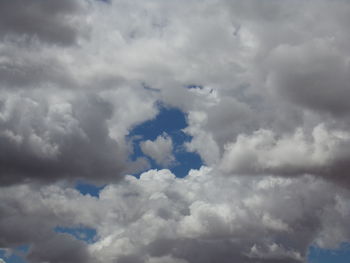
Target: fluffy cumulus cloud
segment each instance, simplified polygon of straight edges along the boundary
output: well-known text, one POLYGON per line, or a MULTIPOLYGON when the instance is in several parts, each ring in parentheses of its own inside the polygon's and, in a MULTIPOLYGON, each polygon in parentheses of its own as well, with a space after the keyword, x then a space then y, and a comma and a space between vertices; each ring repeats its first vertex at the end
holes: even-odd
POLYGON ((224 156, 223 155, 221 166, 226 173, 273 174, 282 175, 309 174, 328 175, 332 180, 343 179, 346 181, 349 159, 349 142, 350 134, 345 131, 329 131, 321 124, 312 129, 311 137, 307 138, 303 130, 297 129, 295 133, 278 138, 271 130, 259 130, 250 135, 239 135, 235 143, 226 145, 224 156))
POLYGON ((1 238, 1 245, 12 245, 29 244, 27 259, 31 262, 176 262, 232 262, 233 259, 240 262, 303 262, 306 256, 308 245, 316 242, 319 246, 331 248, 350 237, 347 221, 350 211, 348 191, 311 176, 305 176, 294 179, 269 176, 263 177, 218 177, 218 173, 205 166, 199 170, 192 170, 186 178, 177 178, 168 170, 151 170, 142 174, 139 179, 129 175, 119 183, 107 186, 100 194, 100 198, 83 195, 73 189, 50 186, 38 188, 26 185, 9 187, 0 193, 2 201, 0 226, 1 238), (71 235, 64 233, 54 234, 53 229, 56 225, 65 226, 77 226, 81 225, 96 229, 95 243, 90 244, 74 239, 71 235))
MULTIPOLYGON (((347 1, 312 0, 308 1, 210 0, 199 1, 123 0, 1 0, 0 8, 0 247, 14 253, 19 245, 29 246, 29 250, 22 253, 28 262, 194 263, 203 262, 305 262, 308 248, 311 244, 331 248, 350 240, 347 221, 349 217, 350 125, 349 111, 350 5, 347 1), (133 129, 146 121, 154 119, 160 110, 159 104, 180 109, 186 118, 187 126, 167 133, 165 128, 157 127, 158 134, 133 136, 133 129), (203 162, 201 170, 193 170, 183 179, 176 178, 175 167, 191 160, 179 158, 187 151, 198 154, 203 162), (92 243, 77 239, 72 234, 55 231, 56 226, 69 227, 88 227, 97 230, 92 243), (105 185, 98 198, 84 195, 71 187, 79 181, 105 185), (172 170, 148 170, 155 164, 172 170)), ((169 128, 175 120, 168 120, 169 128)))
POLYGON ((149 156, 153 159, 160 165, 165 167, 171 165, 175 160, 175 159, 172 153, 173 151, 173 146, 172 139, 166 134, 162 134, 164 135, 159 135, 154 141, 148 140, 141 142, 140 146, 143 153, 149 156))
POLYGON ((127 154, 127 147, 120 144, 110 136, 107 122, 111 117, 113 109, 109 103, 99 96, 82 94, 73 97, 69 96, 63 98, 52 94, 46 97, 41 94, 20 94, 16 95, 4 93, 0 123, 1 127, 0 143, 3 150, 0 156, 1 169, 0 184, 8 184, 25 181, 54 181, 66 178, 79 178, 108 180, 119 179, 122 171, 131 167, 137 168, 138 162, 130 162, 130 167, 126 166, 128 162, 127 154))

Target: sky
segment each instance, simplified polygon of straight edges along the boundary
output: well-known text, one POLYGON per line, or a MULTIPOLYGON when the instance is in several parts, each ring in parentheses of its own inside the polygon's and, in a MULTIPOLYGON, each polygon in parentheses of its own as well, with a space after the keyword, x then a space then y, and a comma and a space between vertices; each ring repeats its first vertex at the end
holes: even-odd
POLYGON ((350 2, 343 0, 311 0, 303 1, 281 0, 175 0, 0 0, 0 263, 315 263, 348 263, 350 259, 350 104, 348 100, 350 96, 350 2))

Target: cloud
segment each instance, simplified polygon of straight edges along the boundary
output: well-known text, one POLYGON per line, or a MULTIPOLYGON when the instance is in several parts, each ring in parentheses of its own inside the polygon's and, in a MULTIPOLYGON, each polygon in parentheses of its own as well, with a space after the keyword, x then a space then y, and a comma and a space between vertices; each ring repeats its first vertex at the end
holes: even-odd
POLYGON ((0 89, 22 89, 27 90, 42 87, 53 86, 63 88, 68 88, 74 85, 74 78, 72 74, 58 57, 55 51, 45 49, 43 47, 39 49, 31 48, 26 49, 19 47, 15 44, 8 44, 6 45, 0 45, 1 56, 0 63, 0 89))
MULTIPOLYGON (((303 262, 310 244, 333 248, 341 242, 349 241, 349 127, 349 29, 350 5, 345 1, 306 1, 299 3, 288 1, 145 1, 106 1, 2 0, 0 8, 0 246, 11 249, 22 244, 29 244, 28 260, 32 262, 115 262, 168 263, 226 262, 303 262), (144 172, 139 179, 125 175, 142 171, 149 166, 145 157, 131 162, 132 144, 127 138, 134 127, 157 116, 159 103, 182 110, 188 125, 184 130, 191 139, 185 143, 186 150, 197 152, 208 167, 191 173, 183 179, 178 179, 167 170, 144 172), (58 225, 66 227, 86 226, 97 230, 98 240, 93 244, 86 244, 65 233, 56 233, 52 230, 58 225), (108 185, 100 192, 100 199, 85 196, 69 187, 78 179, 108 185)), ((168 166, 177 161, 172 154, 176 141, 162 134, 153 141, 148 140, 141 143, 142 151, 161 165, 168 166)))
POLYGON ((123 171, 129 170, 138 163, 128 163, 128 148, 110 137, 107 125, 107 121, 112 117, 113 107, 99 96, 82 94, 80 98, 74 96, 66 100, 59 97, 53 97, 47 102, 46 97, 36 96, 14 96, 8 95, 3 102, 0 123, 1 127, 0 142, 3 150, 0 156, 1 167, 0 172, 1 184, 8 184, 29 181, 50 182, 63 179, 73 180, 79 178, 83 178, 93 181, 109 181, 118 180, 123 171))
POLYGON ((0 30, 2 37, 13 36, 33 38, 37 38, 43 41, 50 43, 66 45, 70 45, 75 43, 79 34, 79 23, 81 27, 83 24, 78 15, 84 10, 84 1, 61 1, 58 3, 55 1, 40 1, 6 0, 1 2, 0 7, 0 30))
MULTIPOLYGON (((30 2, 28 10, 21 7, 21 0, 7 2, 9 13, 17 7, 25 13, 25 17, 42 17, 75 32, 73 38, 52 37, 36 23, 27 23, 27 27, 16 27, 12 19, 3 17, 7 22, 6 35, 21 35, 36 36, 40 41, 21 42, 3 39, 0 46, 3 56, 0 62, 1 89, 13 97, 34 97, 41 93, 40 103, 49 106, 53 90, 61 100, 70 103, 64 93, 70 93, 70 97, 77 98, 86 93, 99 97, 111 105, 112 113, 99 124, 118 145, 123 151, 108 149, 102 152, 111 152, 111 156, 120 156, 123 164, 131 151, 126 145, 125 138, 132 127, 155 116, 157 111, 153 104, 158 101, 180 108, 188 117, 188 126, 185 130, 193 139, 186 144, 188 150, 198 152, 207 165, 218 165, 225 154, 225 145, 232 144, 240 137, 249 136, 259 130, 270 130, 276 137, 286 138, 300 127, 306 137, 312 137, 312 131, 322 123, 337 130, 346 131, 349 126, 347 101, 348 87, 347 45, 350 39, 346 33, 346 20, 350 8, 342 2, 322 1, 316 6, 314 1, 301 4, 268 2, 263 4, 251 0, 244 4, 237 1, 222 1, 218 3, 186 1, 187 10, 183 5, 159 1, 149 4, 139 1, 132 5, 126 1, 121 1, 106 3, 98 1, 88 3, 78 1, 57 3, 30 2), (89 38, 79 38, 85 29, 74 18, 89 24, 89 38), (331 13, 324 22, 316 19, 327 11, 331 13), (290 12, 294 8, 306 11, 295 16, 290 12), (144 89, 145 84, 152 89, 144 89), (183 88, 191 85, 196 88, 183 88), (72 20, 64 18, 73 16, 72 20)), ((26 140, 14 127, 3 126, 2 137, 10 138, 12 144, 27 141, 31 148, 29 155, 34 159, 43 154, 54 157, 63 141, 69 141, 68 134, 58 143, 50 137, 52 133, 48 125, 42 127, 41 134, 31 134, 26 140)), ((94 139, 94 145, 99 149, 112 147, 108 144, 94 139)), ((29 130, 32 123, 21 121, 21 128, 29 130)), ((333 177, 341 177, 344 172, 337 171, 333 177)), ((145 166, 144 160, 135 166, 145 166)), ((341 170, 347 170, 346 165, 341 164, 341 170)), ((90 165, 80 165, 83 170, 90 165)), ((95 153, 95 160, 102 155, 95 153)), ((116 174, 121 170, 114 166, 116 174)), ((88 172, 76 171, 81 175, 88 172)), ((112 158, 106 153, 105 159, 112 158)), ((104 167, 114 167, 107 163, 104 167)), ((287 170, 278 174, 288 174, 287 170)))
POLYGON ((307 108, 318 111, 330 112, 336 116, 346 114, 349 110, 347 101, 344 99, 349 95, 350 89, 348 85, 349 67, 346 56, 339 50, 333 48, 333 41, 326 39, 312 41, 298 45, 281 45, 274 49, 271 53, 269 66, 270 70, 268 81, 272 88, 283 97, 287 100, 307 108))
POLYGON ((70 234, 54 232, 54 228, 59 225, 69 224, 73 222, 74 214, 67 212, 72 205, 65 201, 76 199, 80 205, 88 204, 89 200, 93 202, 94 198, 82 195, 75 190, 66 187, 62 188, 51 186, 44 188, 31 187, 25 184, 2 188, 0 209, 1 213, 0 220, 0 230, 1 234, 0 243, 1 247, 14 249, 21 245, 29 246, 27 251, 20 254, 26 257, 27 262, 41 262, 45 261, 50 262, 89 262, 90 255, 87 244, 74 238, 70 234), (59 207, 53 208, 54 203, 50 202, 49 198, 53 198, 61 204, 66 204, 65 209, 60 210, 59 207))
POLYGON ((159 262, 163 259, 167 262, 185 263, 208 262, 219 259, 221 263, 236 260, 242 262, 303 262, 310 244, 317 244, 323 247, 333 247, 349 238, 350 234, 347 221, 350 212, 348 191, 311 176, 305 176, 292 179, 271 176, 259 177, 221 177, 214 171, 204 167, 200 170, 192 170, 186 178, 177 178, 167 170, 151 170, 141 175, 140 179, 129 176, 117 184, 109 185, 101 191, 99 199, 87 195, 83 195, 72 189, 54 185, 37 188, 24 185, 9 187, 0 192, 1 204, 0 231, 2 247, 14 247, 21 244, 29 244, 30 248, 27 257, 34 262, 45 260, 51 262, 59 262, 63 259, 68 262, 159 262), (95 243, 89 244, 73 239, 69 234, 55 233, 51 230, 57 225, 74 227, 83 225, 96 229, 97 238, 95 243))
POLYGON ((347 149, 349 144, 350 134, 345 131, 328 130, 322 123, 313 129, 310 137, 308 137, 303 129, 297 129, 294 134, 278 137, 271 130, 260 130, 249 136, 239 135, 235 143, 226 145, 224 155, 222 159, 221 166, 226 173, 251 174, 284 174, 289 175, 308 174, 312 174, 328 176, 330 180, 342 179, 341 184, 348 183, 346 174, 342 174, 342 172, 346 173, 349 153, 347 149))
POLYGON ((48 262, 57 263, 61 262, 74 263, 72 262, 82 263, 89 262, 89 257, 87 249, 85 244, 76 240, 72 237, 68 235, 64 234, 57 234, 50 239, 46 239, 41 243, 37 243, 30 251, 27 257, 29 262, 48 262))
POLYGON ((157 162, 157 164, 166 167, 174 163, 175 159, 175 158, 172 153, 173 151, 173 146, 172 139, 166 134, 162 134, 164 135, 160 135, 153 141, 149 140, 143 141, 140 143, 141 149, 143 153, 149 156, 157 162))
POLYGON ((349 232, 347 228, 345 216, 349 211, 345 203, 348 197, 345 191, 338 200, 334 199, 334 193, 329 184, 311 177, 304 177, 292 180, 273 177, 239 177, 228 179, 203 168, 199 171, 193 171, 183 179, 178 179, 167 170, 157 171, 150 171, 141 175, 140 180, 130 177, 120 184, 105 188, 100 194, 101 202, 120 205, 109 210, 110 216, 104 227, 97 228, 101 238, 92 247, 97 255, 107 255, 117 261, 126 258, 137 259, 141 262, 147 262, 148 258, 159 258, 168 256, 182 262, 208 262, 218 259, 222 262, 230 262, 234 259, 243 262, 275 261, 280 262, 301 262, 305 256, 309 245, 314 242, 330 246, 348 238, 349 232), (340 223, 336 226, 330 220, 335 220, 340 223))

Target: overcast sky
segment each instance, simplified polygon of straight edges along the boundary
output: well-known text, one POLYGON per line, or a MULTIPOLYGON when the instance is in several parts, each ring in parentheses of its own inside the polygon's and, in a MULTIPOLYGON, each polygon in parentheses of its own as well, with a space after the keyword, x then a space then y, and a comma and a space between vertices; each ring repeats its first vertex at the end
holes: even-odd
POLYGON ((328 256, 332 255, 331 263, 344 263, 350 261, 350 48, 350 1, 340 0, 112 0, 0 0, 0 263, 316 263, 325 263, 328 256))

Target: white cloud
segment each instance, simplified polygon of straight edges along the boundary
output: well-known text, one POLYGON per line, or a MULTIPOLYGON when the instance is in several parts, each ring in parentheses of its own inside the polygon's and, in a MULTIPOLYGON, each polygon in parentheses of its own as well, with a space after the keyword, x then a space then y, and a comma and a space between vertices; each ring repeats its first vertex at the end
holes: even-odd
MULTIPOLYGON (((256 174, 276 174, 283 175, 308 174, 325 175, 332 177, 334 173, 341 174, 341 163, 348 160, 349 153, 348 146, 350 142, 350 135, 347 131, 331 130, 327 129, 322 123, 313 129, 310 137, 302 128, 297 129, 294 134, 279 137, 270 130, 260 130, 255 132, 251 135, 239 135, 234 143, 227 144, 225 148, 225 152, 221 162, 221 169, 227 173, 256 174)), ((333 181, 337 178, 331 178, 333 181)))
POLYGON ((74 259, 109 263, 116 262, 158 262, 162 259, 171 262, 209 262, 219 258, 221 262, 230 262, 234 259, 241 262, 258 262, 265 259, 286 262, 302 262, 306 255, 308 246, 313 243, 330 248, 350 238, 348 223, 350 196, 348 191, 311 176, 305 176, 297 178, 286 178, 270 176, 226 177, 221 176, 215 171, 202 166, 201 170, 194 170, 185 178, 177 178, 167 170, 151 170, 141 175, 140 180, 130 175, 117 184, 107 186, 100 194, 100 199, 82 195, 75 190, 60 186, 47 186, 39 189, 26 186, 15 186, 6 188, 0 194, 2 202, 0 206, 1 211, 0 232, 3 240, 9 244, 28 243, 32 246, 30 253, 32 257, 49 259, 51 252, 45 255, 39 252, 44 248, 46 252, 56 247, 65 252, 66 247, 60 242, 70 242, 77 247, 78 254, 70 253, 69 257, 74 259), (54 237, 51 229, 57 225, 66 226, 82 225, 97 229, 97 241, 90 245, 68 239, 66 235, 54 237), (11 219, 11 224, 6 223, 11 219))
POLYGON ((157 137, 154 141, 149 140, 143 141, 140 144, 141 149, 145 155, 147 155, 156 161, 158 165, 165 167, 169 166, 174 163, 175 159, 173 155, 173 145, 171 137, 170 137, 166 134, 162 134, 157 137))
MULTIPOLYGON (((198 262, 218 261, 257 262, 261 261, 298 262, 304 258, 308 246, 313 242, 325 247, 334 247, 341 242, 349 240, 349 159, 349 53, 350 37, 349 29, 350 4, 345 1, 312 0, 303 2, 246 0, 198 1, 127 0, 113 1, 42 1, 2 0, 0 4, 0 182, 0 226, 2 247, 15 247, 19 244, 31 244, 29 259, 33 262, 88 262, 88 258, 95 262, 198 262), (192 172, 185 179, 177 179, 167 170, 145 172, 139 180, 124 175, 148 166, 144 158, 130 164, 131 144, 124 138, 137 125, 156 116, 158 101, 179 108, 185 113, 188 124, 184 131, 194 138, 186 144, 187 150, 197 152, 210 168, 192 172), (57 235, 51 231, 56 224, 75 225, 80 223, 98 229, 98 243, 87 245, 65 234, 57 235), (110 183, 101 193, 101 200, 81 195, 77 191, 52 184, 81 179, 110 183), (71 246, 78 253, 62 260, 71 246), (221 171, 231 176, 220 177, 221 171), (195 88, 184 88, 189 85, 199 85, 195 88), (323 178, 338 185, 326 183, 323 178)), ((171 151, 177 146, 164 134, 154 140, 141 143, 143 152, 164 167, 176 161, 171 151)))
MULTIPOLYGON (((42 12, 56 3, 40 4, 31 3, 33 10, 20 10, 29 18, 41 13, 43 20, 64 31, 53 35, 37 23, 28 26, 22 21, 18 29, 10 16, 3 17, 7 22, 0 29, 7 37, 0 40, 0 49, 4 56, 0 59, 1 90, 7 94, 2 101, 6 105, 10 95, 13 99, 28 98, 40 103, 35 108, 51 103, 53 95, 63 104, 75 100, 88 93, 101 98, 111 106, 111 112, 104 124, 110 138, 116 140, 126 159, 131 150, 124 138, 134 126, 154 117, 158 111, 153 105, 159 100, 181 109, 188 114, 189 126, 185 131, 194 138, 187 146, 188 150, 198 152, 208 166, 220 163, 226 145, 261 129, 270 131, 279 137, 286 137, 299 127, 303 129, 306 137, 312 136, 311 131, 321 123, 346 131, 349 127, 347 114, 348 74, 348 45, 350 41, 346 23, 350 7, 345 2, 310 1, 297 5, 291 2, 280 3, 274 2, 261 3, 255 0, 250 0, 245 3, 238 1, 201 2, 193 1, 167 2, 154 0, 148 3, 137 1, 131 5, 129 1, 116 1, 64 2, 56 7, 53 17, 42 12), (199 85, 203 88, 185 89, 185 85, 199 85), (327 12, 327 19, 319 21, 319 17, 327 12), (294 10, 306 10, 296 15, 290 12, 294 10), (61 21, 59 17, 69 17, 73 20, 61 21), (40 94, 40 101, 32 99, 40 94), (143 89, 144 84, 153 89, 143 89)), ((50 139, 50 123, 34 134, 28 146, 30 154, 55 156, 60 154, 60 144, 50 139)), ((22 138, 22 143, 28 139, 13 126, 3 125, 0 134, 15 135, 6 139, 22 138)), ((13 3, 4 3, 11 6, 8 13, 22 2, 18 0, 13 3)), ((21 128, 30 126, 29 122, 21 121, 21 128)), ((45 114, 45 106, 40 113, 45 114)), ((75 110, 72 106, 72 116, 75 110)))

